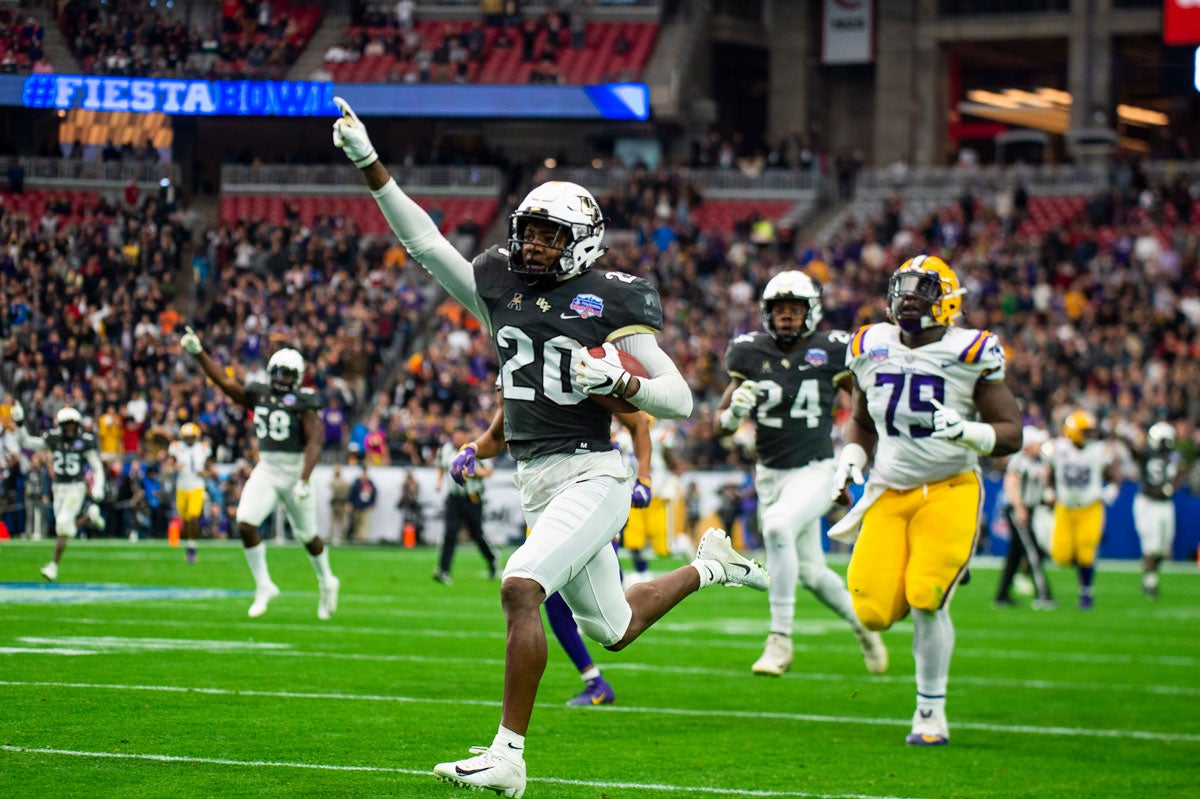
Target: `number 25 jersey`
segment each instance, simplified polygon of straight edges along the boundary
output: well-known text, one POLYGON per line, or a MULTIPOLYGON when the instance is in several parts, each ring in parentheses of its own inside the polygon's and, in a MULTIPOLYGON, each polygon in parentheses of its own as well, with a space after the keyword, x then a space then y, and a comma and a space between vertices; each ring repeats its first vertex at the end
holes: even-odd
POLYGON ((847 367, 854 373, 879 437, 870 480, 897 489, 907 489, 947 479, 976 467, 979 455, 968 447, 932 437, 935 400, 959 412, 965 420, 977 420, 974 392, 978 382, 1002 382, 1005 375, 1004 355, 996 336, 987 331, 949 326, 940 340, 912 349, 901 342, 899 327, 891 323, 863 326, 853 335, 847 354, 847 367))

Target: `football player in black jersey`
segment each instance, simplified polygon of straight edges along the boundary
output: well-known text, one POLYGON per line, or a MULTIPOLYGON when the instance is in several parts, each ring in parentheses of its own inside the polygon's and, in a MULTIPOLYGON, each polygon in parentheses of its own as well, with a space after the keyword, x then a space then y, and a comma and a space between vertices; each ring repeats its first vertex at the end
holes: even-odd
POLYGON ((73 407, 63 407, 55 414, 56 427, 41 437, 29 435, 24 426, 25 415, 23 407, 18 403, 13 403, 11 417, 18 429, 18 444, 22 449, 49 451, 51 461, 52 484, 51 488, 56 532, 56 542, 52 561, 39 570, 47 580, 54 581, 58 575, 58 566, 70 538, 77 534, 77 520, 85 511, 84 507, 89 492, 85 477, 85 464, 91 475, 90 495, 92 502, 87 509, 88 521, 92 526, 102 530, 105 523, 98 504, 104 496, 105 472, 99 456, 97 443, 94 434, 84 430, 82 415, 73 407))
POLYGON ((316 499, 309 484, 310 475, 319 458, 324 437, 320 416, 321 400, 315 391, 300 385, 306 367, 301 353, 288 347, 274 352, 267 365, 269 383, 251 382, 244 386, 237 383, 205 352, 197 334, 188 326, 180 342, 184 350, 196 357, 205 374, 233 401, 252 411, 259 456, 243 489, 236 513, 237 527, 256 586, 255 598, 247 613, 252 619, 261 616, 280 591, 269 576, 265 547, 258 529, 278 504, 282 504, 296 539, 304 543, 317 576, 319 587, 318 618, 325 621, 336 611, 340 581, 331 572, 328 553, 317 529, 316 499))
POLYGON ((823 312, 818 285, 804 272, 786 270, 772 277, 764 288, 760 303, 763 331, 735 337, 726 351, 726 367, 732 379, 718 406, 715 425, 718 436, 732 435, 746 418, 754 418, 757 459, 756 481, 767 567, 772 576, 769 598, 771 622, 763 654, 751 667, 754 674, 778 676, 790 668, 797 582, 843 618, 857 635, 868 670, 879 675, 887 669, 888 655, 879 633, 868 630, 857 618, 844 580, 826 565, 821 539, 821 520, 832 504, 830 497, 834 468, 831 433, 836 391, 846 378, 845 353, 850 336, 841 330, 818 331, 823 312))
POLYGON ((359 169, 393 231, 411 255, 486 326, 498 350, 505 421, 504 438, 518 465, 517 481, 531 534, 506 564, 500 595, 508 626, 502 721, 491 746, 464 760, 437 764, 434 775, 457 784, 520 797, 527 783, 523 749, 537 689, 546 664, 547 646, 539 608, 549 594, 560 591, 585 634, 612 650, 621 650, 688 594, 713 583, 747 584, 764 591, 768 581, 762 568, 734 552, 723 530, 707 531, 693 563, 623 593, 612 540, 628 516, 632 486, 627 468, 610 440, 611 412, 587 396, 591 393, 621 397, 657 418, 685 418, 693 408, 690 387, 654 338, 662 326, 661 302, 652 284, 634 275, 590 269, 603 256, 604 219, 592 195, 579 185, 554 181, 534 188, 510 217, 508 249, 493 247, 469 263, 442 235, 426 213, 397 187, 380 160, 362 124, 343 99, 334 98, 343 115, 334 123, 333 141, 359 169), (640 361, 648 377, 633 377, 620 363, 618 348, 640 361), (587 348, 603 346, 603 357, 591 357, 587 348))
POLYGON ((1175 428, 1169 421, 1159 421, 1152 425, 1147 432, 1144 447, 1126 442, 1139 466, 1139 488, 1133 502, 1133 518, 1141 546, 1143 558, 1142 589, 1148 600, 1157 600, 1159 591, 1159 568, 1162 561, 1171 557, 1176 525, 1176 517, 1173 496, 1179 474, 1180 455, 1175 452, 1175 428))

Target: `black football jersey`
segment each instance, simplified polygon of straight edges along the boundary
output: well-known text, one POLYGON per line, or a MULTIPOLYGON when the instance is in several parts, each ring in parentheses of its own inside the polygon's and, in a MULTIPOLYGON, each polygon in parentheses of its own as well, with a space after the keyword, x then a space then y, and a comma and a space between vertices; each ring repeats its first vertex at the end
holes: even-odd
POLYGON ((656 333, 662 329, 662 308, 657 290, 645 279, 624 273, 590 270, 563 282, 531 285, 509 271, 507 251, 494 246, 473 261, 477 289, 487 313, 500 365, 500 381, 505 414, 505 438, 513 457, 520 461, 547 454, 612 450, 610 412, 574 387, 570 371, 571 353, 578 348, 599 346, 619 331, 656 333))
POLYGON ((56 484, 79 482, 83 480, 88 451, 98 451, 96 439, 93 433, 84 431, 76 439, 67 439, 59 428, 55 428, 45 435, 44 442, 51 457, 51 464, 53 479, 56 484))
POLYGON ((253 408, 255 433, 259 443, 259 451, 297 453, 304 452, 305 444, 301 415, 307 411, 318 411, 322 406, 319 394, 309 387, 281 394, 274 393, 268 384, 260 382, 251 382, 244 387, 253 408))
POLYGON ((1156 499, 1165 499, 1172 495, 1178 471, 1178 457, 1173 451, 1161 452, 1146 450, 1138 453, 1140 478, 1139 483, 1139 490, 1148 497, 1156 499))
POLYGON ((831 428, 836 383, 846 371, 845 354, 850 337, 843 331, 820 331, 802 339, 798 347, 789 353, 783 353, 769 333, 763 332, 741 335, 731 341, 726 354, 726 369, 732 377, 758 382, 758 403, 755 409, 757 456, 762 465, 777 469, 799 468, 811 462, 832 457, 831 428))

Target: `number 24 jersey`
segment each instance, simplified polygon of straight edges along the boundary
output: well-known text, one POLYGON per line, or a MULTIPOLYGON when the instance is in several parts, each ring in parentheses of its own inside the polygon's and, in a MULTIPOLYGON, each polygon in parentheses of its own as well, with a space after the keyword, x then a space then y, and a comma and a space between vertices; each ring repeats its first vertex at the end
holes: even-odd
POLYGON ((879 437, 870 479, 895 489, 907 489, 946 479, 975 468, 979 459, 976 451, 948 441, 932 438, 935 400, 959 412, 965 421, 978 419, 973 394, 978 382, 1002 382, 1005 375, 1004 353, 995 334, 977 329, 949 327, 940 340, 912 349, 902 343, 898 326, 883 322, 862 327, 853 335, 847 354, 847 367, 854 373, 879 437))

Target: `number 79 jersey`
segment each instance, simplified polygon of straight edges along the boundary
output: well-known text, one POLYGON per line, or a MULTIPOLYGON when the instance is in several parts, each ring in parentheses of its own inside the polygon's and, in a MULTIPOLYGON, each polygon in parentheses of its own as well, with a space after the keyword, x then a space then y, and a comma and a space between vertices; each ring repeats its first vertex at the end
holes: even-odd
POLYGON ((899 327, 891 323, 863 326, 853 335, 847 354, 847 367, 854 373, 879 437, 870 479, 891 488, 907 489, 946 479, 975 468, 979 459, 975 451, 948 441, 931 438, 936 401, 959 412, 965 420, 977 420, 978 414, 973 397, 978 382, 1002 382, 1005 375, 1004 353, 996 336, 985 330, 949 327, 940 340, 912 349, 901 342, 899 327))
POLYGON ((832 458, 832 411, 837 382, 846 372, 845 355, 850 336, 843 331, 821 331, 808 336, 791 353, 783 353, 769 333, 759 332, 738 336, 730 342, 725 358, 726 370, 735 378, 754 381, 758 384, 758 400, 754 413, 756 425, 756 451, 759 462, 764 466, 775 469, 801 468, 811 462, 832 458))
POLYGON ((281 394, 275 394, 267 384, 260 382, 251 382, 244 387, 254 413, 254 427, 260 453, 301 453, 306 449, 301 415, 307 411, 318 411, 322 406, 319 394, 309 387, 281 394))

